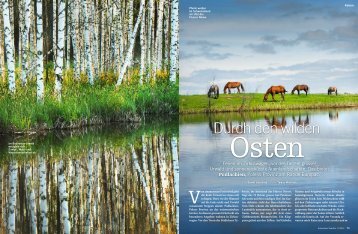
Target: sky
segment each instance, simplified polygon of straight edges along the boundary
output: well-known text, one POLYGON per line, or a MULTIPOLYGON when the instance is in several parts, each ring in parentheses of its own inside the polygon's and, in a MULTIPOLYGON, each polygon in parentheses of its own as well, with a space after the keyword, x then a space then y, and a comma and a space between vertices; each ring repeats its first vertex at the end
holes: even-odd
POLYGON ((213 82, 219 85, 221 91, 227 81, 239 81, 243 83, 247 92, 264 92, 272 85, 284 85, 290 92, 295 84, 308 84, 312 93, 326 93, 329 86, 336 86, 339 93, 358 93, 358 0, 315 0, 310 1, 296 0, 180 0, 180 95, 205 94, 213 82), (204 7, 212 12, 206 15, 207 19, 189 19, 189 7, 204 7))

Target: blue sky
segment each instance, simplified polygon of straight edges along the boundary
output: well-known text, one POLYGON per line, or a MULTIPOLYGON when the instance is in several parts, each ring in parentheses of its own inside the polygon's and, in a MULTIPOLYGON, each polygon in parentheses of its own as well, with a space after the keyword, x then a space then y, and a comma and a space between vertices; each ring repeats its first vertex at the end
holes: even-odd
POLYGON ((295 84, 308 84, 314 93, 325 93, 329 86, 337 86, 340 92, 358 93, 358 0, 337 1, 333 0, 316 1, 266 0, 180 0, 180 94, 200 94, 205 93, 213 80, 222 88, 227 81, 242 81, 249 92, 264 92, 271 85, 284 85, 290 91, 295 84), (189 7, 205 7, 212 12, 207 15, 207 19, 193 20, 188 17, 189 7))

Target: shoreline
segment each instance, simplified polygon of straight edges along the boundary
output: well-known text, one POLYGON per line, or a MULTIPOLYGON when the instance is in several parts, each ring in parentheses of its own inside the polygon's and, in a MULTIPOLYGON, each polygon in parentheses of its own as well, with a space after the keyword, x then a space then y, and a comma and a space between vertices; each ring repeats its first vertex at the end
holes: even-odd
POLYGON ((264 108, 244 109, 237 108, 239 109, 215 109, 213 110, 203 109, 196 110, 182 111, 180 109, 179 114, 182 115, 198 114, 209 113, 235 113, 233 112, 241 113, 246 112, 244 113, 251 112, 261 112, 280 111, 284 111, 313 110, 317 110, 338 109, 353 109, 358 108, 358 104, 354 104, 350 105, 345 105, 319 106, 309 107, 302 106, 304 107, 283 108, 264 108))
POLYGON ((236 112, 240 113, 247 112, 274 111, 307 110, 311 110, 343 108, 358 108, 358 94, 344 94, 336 96, 329 96, 325 94, 311 94, 307 96, 299 95, 285 95, 285 101, 281 101, 281 97, 277 96, 275 101, 262 102, 262 93, 246 93, 244 94, 236 94, 222 95, 217 99, 210 99, 210 103, 206 95, 191 95, 187 96, 181 95, 179 98, 179 115, 202 113, 215 113, 236 112))
MULTIPOLYGON (((43 123, 41 124, 37 124, 38 126, 30 129, 24 130, 13 128, 8 128, 0 129, 0 135, 28 136, 37 135, 44 135, 52 131, 68 131, 84 129, 89 127, 96 126, 105 126, 111 124, 121 125, 120 124, 136 125, 144 123, 148 121, 150 122, 152 119, 160 117, 161 115, 153 115, 140 116, 132 113, 127 115, 123 118, 104 118, 99 116, 95 116, 88 119, 81 119, 74 121, 65 121, 61 122, 56 120, 57 125, 51 127, 47 127, 47 124, 43 123)), ((166 116, 170 118, 170 119, 178 113, 171 112, 173 113, 166 113, 166 116)))

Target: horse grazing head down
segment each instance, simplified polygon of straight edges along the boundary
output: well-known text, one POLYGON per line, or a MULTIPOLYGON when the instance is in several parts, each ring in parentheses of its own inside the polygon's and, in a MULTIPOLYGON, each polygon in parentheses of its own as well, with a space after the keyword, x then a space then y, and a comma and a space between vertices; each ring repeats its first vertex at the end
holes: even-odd
POLYGON ((218 99, 219 95, 219 89, 218 85, 211 85, 211 87, 209 89, 208 94, 208 98, 211 98, 218 99))

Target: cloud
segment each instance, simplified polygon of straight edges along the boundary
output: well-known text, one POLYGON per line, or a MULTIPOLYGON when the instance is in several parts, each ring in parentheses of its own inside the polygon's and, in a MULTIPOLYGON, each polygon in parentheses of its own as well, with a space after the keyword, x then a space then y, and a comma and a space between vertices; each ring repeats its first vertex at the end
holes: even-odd
POLYGON ((265 43, 261 43, 257 44, 249 43, 251 44, 247 44, 245 47, 253 50, 254 52, 264 54, 275 54, 276 52, 274 46, 271 44, 265 43))
POLYGON ((275 45, 284 46, 290 46, 297 45, 298 43, 298 41, 294 39, 295 40, 282 39, 278 39, 277 36, 269 35, 267 35, 261 38, 265 41, 271 43, 275 45))
POLYGON ((345 53, 357 53, 358 49, 358 17, 356 20, 349 24, 342 26, 337 26, 330 30, 325 30, 321 29, 311 30, 300 33, 293 39, 278 38, 277 36, 273 35, 266 35, 261 37, 261 41, 265 41, 263 43, 249 44, 244 47, 249 48, 255 52, 263 54, 272 54, 276 53, 276 47, 290 47, 298 45, 303 43, 309 46, 319 50, 323 50, 338 53, 342 52, 345 53))
POLYGON ((311 62, 294 64, 287 66, 282 66, 270 67, 259 69, 225 70, 221 69, 208 69, 196 70, 189 75, 180 79, 180 94, 202 94, 206 92, 208 87, 215 77, 215 82, 221 89, 227 81, 239 81, 244 83, 245 89, 249 92, 262 92, 270 86, 280 84, 290 88, 299 83, 304 83, 308 84, 314 93, 321 93, 326 91, 326 86, 337 86, 346 92, 358 93, 358 87, 352 84, 356 83, 358 71, 358 67, 353 65, 358 63, 358 57, 352 59, 330 60, 322 60, 311 62))
POLYGON ((281 17, 283 17, 294 16, 303 14, 312 13, 316 14, 323 11, 324 10, 326 10, 327 6, 323 7, 324 6, 316 6, 312 4, 294 1, 283 1, 276 6, 276 8, 280 13, 281 11, 281 17))
POLYGON ((217 49, 224 48, 226 47, 222 44, 215 42, 211 42, 207 40, 189 40, 183 42, 183 48, 181 51, 180 55, 180 59, 188 59, 198 57, 202 57, 211 60, 223 60, 228 58, 234 55, 233 53, 227 52, 222 52, 214 51, 217 49), (186 52, 189 51, 191 52, 186 52))
POLYGON ((358 49, 358 18, 352 23, 344 26, 340 26, 336 27, 331 30, 322 30, 320 29, 307 31, 302 33, 297 37, 297 41, 304 42, 308 45, 317 49, 326 50, 334 52, 357 53, 358 49))

